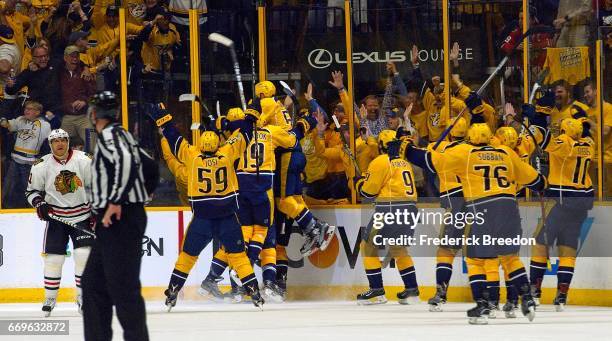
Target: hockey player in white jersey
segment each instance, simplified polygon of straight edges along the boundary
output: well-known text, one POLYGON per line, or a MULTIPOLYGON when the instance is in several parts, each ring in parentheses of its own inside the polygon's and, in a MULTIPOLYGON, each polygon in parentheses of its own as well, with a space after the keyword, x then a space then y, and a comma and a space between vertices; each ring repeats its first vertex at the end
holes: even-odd
POLYGON ((75 268, 75 278, 77 295, 76 301, 80 314, 82 305, 80 280, 88 258, 93 240, 92 236, 52 218, 55 216, 62 220, 73 223, 86 230, 91 230, 90 222, 91 208, 86 191, 91 185, 91 157, 84 152, 69 149, 69 136, 67 132, 61 129, 56 129, 49 134, 48 139, 52 153, 45 155, 34 163, 30 173, 26 195, 28 202, 35 208, 40 219, 47 222, 43 244, 45 300, 42 309, 47 318, 55 306, 69 237, 72 239, 75 268))

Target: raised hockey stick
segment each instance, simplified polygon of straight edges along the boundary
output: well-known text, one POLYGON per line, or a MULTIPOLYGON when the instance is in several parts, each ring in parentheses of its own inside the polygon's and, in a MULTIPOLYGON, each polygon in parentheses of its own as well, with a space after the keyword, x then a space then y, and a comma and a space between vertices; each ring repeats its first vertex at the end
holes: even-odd
MULTIPOLYGON (((181 94, 179 97, 179 102, 187 102, 198 103, 208 116, 209 116, 214 119, 215 118, 212 114, 209 109, 199 96, 196 95, 191 93, 184 93, 186 94, 181 94)), ((193 123, 191 127, 189 128, 192 130, 199 129, 200 127, 200 123, 193 123)))
MULTIPOLYGON (((535 33, 554 32, 554 28, 543 26, 538 27, 533 27, 523 34, 517 39, 509 35, 504 41, 504 45, 502 45, 502 50, 507 51, 505 56, 500 62, 495 69, 476 92, 480 96, 509 60, 509 58, 524 39, 535 33)), ((436 150, 440 144, 448 135, 452 129, 466 111, 468 107, 464 107, 464 109, 457 115, 453 121, 444 131, 433 146, 433 150, 436 150)))
POLYGON ((209 40, 220 44, 227 47, 230 51, 237 83, 241 102, 243 110, 246 110, 246 103, 242 81, 240 68, 233 40, 221 34, 217 33, 212 33, 208 36, 209 40))
POLYGON ((95 233, 91 231, 85 229, 72 222, 65 219, 54 214, 50 213, 49 216, 50 218, 66 225, 82 232, 91 236, 95 239, 96 237, 95 233))
POLYGON ((293 123, 295 123, 297 114, 298 114, 300 109, 299 102, 295 94, 294 94, 292 90, 287 83, 281 80, 279 82, 281 85, 285 94, 291 98, 293 106, 293 112, 292 119, 293 123))

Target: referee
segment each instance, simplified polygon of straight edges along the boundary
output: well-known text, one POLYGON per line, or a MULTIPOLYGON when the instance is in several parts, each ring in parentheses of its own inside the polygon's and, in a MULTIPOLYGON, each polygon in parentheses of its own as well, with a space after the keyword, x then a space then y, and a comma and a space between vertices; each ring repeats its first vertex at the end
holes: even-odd
POLYGON ((140 274, 141 260, 141 244, 147 222, 147 218, 144 208, 144 202, 148 199, 138 146, 131 134, 123 129, 117 121, 119 107, 115 93, 105 91, 95 95, 88 108, 90 117, 98 135, 93 160, 91 197, 92 207, 96 221, 95 229, 97 237, 82 277, 84 328, 85 340, 112 340, 111 324, 114 304, 118 319, 124 331, 124 340, 136 341, 149 340, 146 319, 145 305, 141 292, 140 274))

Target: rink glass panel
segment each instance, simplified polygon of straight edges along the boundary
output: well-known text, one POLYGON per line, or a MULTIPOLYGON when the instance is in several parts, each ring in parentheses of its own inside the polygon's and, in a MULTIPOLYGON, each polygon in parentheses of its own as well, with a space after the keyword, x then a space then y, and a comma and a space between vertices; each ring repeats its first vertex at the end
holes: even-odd
MULTIPOLYGON (((345 29, 344 20, 344 1, 330 1, 326 5, 313 5, 311 1, 296 1, 284 2, 276 1, 268 2, 266 9, 267 74, 266 79, 274 83, 279 96, 283 95, 279 81, 283 81, 296 91, 300 109, 310 108, 308 102, 304 96, 309 83, 313 84, 313 96, 327 113, 329 118, 334 112, 334 108, 340 100, 337 90, 328 83, 331 79, 331 71, 341 71, 344 75, 343 81, 346 89, 350 89, 347 78, 345 29)), ((310 153, 312 144, 304 145, 304 153, 310 153)), ((329 125, 333 127, 333 121, 329 120, 329 125)), ((350 201, 350 194, 344 198, 350 201)), ((249 84, 245 84, 246 89, 250 89, 249 84)), ((290 112, 293 113, 293 108, 289 107, 290 112)))

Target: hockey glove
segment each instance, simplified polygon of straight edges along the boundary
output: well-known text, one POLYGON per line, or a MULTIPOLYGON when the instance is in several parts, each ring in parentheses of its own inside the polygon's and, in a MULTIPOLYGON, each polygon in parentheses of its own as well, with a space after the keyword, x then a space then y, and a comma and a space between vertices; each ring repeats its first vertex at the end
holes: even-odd
POLYGON ((528 118, 531 121, 533 121, 536 116, 536 109, 533 105, 529 104, 523 104, 522 107, 522 112, 523 116, 528 118))
POLYGON ((472 91, 465 101, 466 106, 469 108, 471 113, 474 114, 481 114, 484 110, 482 99, 480 97, 476 92, 472 91))
POLYGON ((163 127, 164 125, 172 120, 172 116, 168 113, 163 103, 159 103, 157 104, 148 104, 147 115, 155 122, 158 127, 163 127))
POLYGON ((400 149, 402 142, 399 140, 396 140, 388 142, 387 147, 387 153, 389 157, 389 159, 393 160, 394 159, 400 158, 400 149))
POLYGON ((246 111, 245 112, 246 118, 250 118, 250 119, 255 121, 256 122, 259 118, 262 112, 261 104, 261 100, 260 99, 256 97, 251 102, 247 107, 246 111))
POLYGON ((298 124, 302 124, 303 128, 304 135, 308 132, 316 127, 317 123, 317 119, 312 115, 305 115, 304 117, 299 120, 298 119, 298 124))
POLYGON ((553 107, 555 103, 555 95, 553 91, 551 90, 546 90, 542 96, 536 100, 536 107, 535 109, 536 111, 545 115, 550 115, 553 107))
POLYGON ((39 219, 45 221, 50 221, 51 219, 52 218, 48 215, 52 213, 52 209, 50 207, 42 198, 38 197, 33 200, 33 207, 36 209, 39 219))

